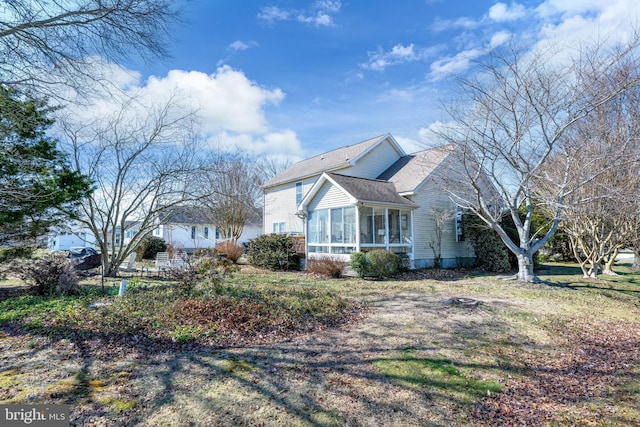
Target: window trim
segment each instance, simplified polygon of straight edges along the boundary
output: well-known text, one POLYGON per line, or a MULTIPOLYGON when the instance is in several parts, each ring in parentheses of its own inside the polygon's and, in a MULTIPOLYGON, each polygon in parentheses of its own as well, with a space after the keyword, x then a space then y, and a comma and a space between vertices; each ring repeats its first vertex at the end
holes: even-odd
POLYGON ((303 181, 300 181, 295 183, 296 198, 296 206, 300 205, 303 199, 303 181))

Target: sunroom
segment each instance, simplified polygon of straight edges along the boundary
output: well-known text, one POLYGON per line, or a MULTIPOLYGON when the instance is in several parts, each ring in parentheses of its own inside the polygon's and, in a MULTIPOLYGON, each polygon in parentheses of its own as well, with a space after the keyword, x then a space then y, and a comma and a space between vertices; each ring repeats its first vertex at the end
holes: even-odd
POLYGON ((318 180, 304 198, 299 206, 299 215, 305 218, 306 240, 306 253, 309 258, 316 258, 330 255, 348 261, 351 252, 366 251, 378 248, 384 249, 413 258, 413 211, 417 206, 411 201, 399 195, 392 183, 385 181, 353 177, 331 173, 324 173, 318 180))

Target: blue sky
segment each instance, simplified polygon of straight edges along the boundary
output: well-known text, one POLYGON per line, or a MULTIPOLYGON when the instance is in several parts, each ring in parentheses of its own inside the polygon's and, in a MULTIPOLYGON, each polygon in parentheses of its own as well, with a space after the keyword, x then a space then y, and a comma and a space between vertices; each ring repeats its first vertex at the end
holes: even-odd
POLYGON ((212 144, 230 148, 238 147, 259 155, 278 155, 298 159, 389 132, 410 152, 430 143, 424 130, 434 123, 443 120, 442 103, 451 98, 452 76, 465 74, 473 60, 479 59, 492 47, 505 43, 512 37, 524 37, 532 44, 557 37, 582 40, 594 34, 623 33, 635 23, 640 9, 637 0, 528 0, 517 2, 498 2, 491 0, 402 0, 394 1, 362 0, 260 1, 254 0, 232 1, 193 0, 185 5, 185 23, 175 29, 171 60, 152 64, 131 63, 123 65, 132 73, 123 83, 157 95, 177 86, 202 108, 203 131, 212 144))

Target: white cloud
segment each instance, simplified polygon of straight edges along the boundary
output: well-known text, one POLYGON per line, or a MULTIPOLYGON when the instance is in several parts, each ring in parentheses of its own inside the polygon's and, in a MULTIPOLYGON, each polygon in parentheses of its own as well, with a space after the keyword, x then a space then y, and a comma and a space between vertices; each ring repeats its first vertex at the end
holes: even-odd
POLYGON ((481 21, 474 20, 470 18, 466 17, 462 17, 454 20, 445 20, 437 17, 431 26, 431 30, 435 32, 441 32, 460 28, 465 29, 472 29, 476 28, 481 25, 481 21))
POLYGON ((273 24, 279 21, 289 20, 291 15, 289 11, 280 8, 276 6, 267 6, 263 7, 257 17, 262 21, 268 24, 273 24))
POLYGON ((504 3, 499 2, 490 7, 488 15, 490 19, 499 22, 512 21, 524 17, 526 13, 526 9, 523 5, 516 3, 511 3, 510 6, 504 3))
POLYGON ((242 51, 258 46, 258 43, 254 41, 250 41, 246 42, 238 40, 232 43, 228 46, 228 50, 229 50, 235 53, 236 52, 242 51))
POLYGON ((507 31, 501 31, 499 32, 494 34, 491 38, 489 43, 489 47, 490 49, 498 47, 504 44, 512 38, 512 33, 511 33, 507 31))
POLYGON ((311 25, 317 27, 330 27, 335 25, 333 16, 340 12, 342 4, 340 0, 318 0, 311 5, 311 7, 305 10, 292 9, 285 9, 270 5, 262 8, 257 18, 268 25, 273 25, 279 21, 287 21, 294 20, 298 22, 311 25))
MULTIPOLYGON (((295 133, 288 129, 272 129, 266 115, 266 108, 277 105, 285 98, 285 94, 278 88, 271 89, 263 87, 248 79, 245 74, 228 66, 221 66, 215 73, 211 74, 195 71, 172 70, 165 76, 151 76, 145 81, 127 79, 122 78, 123 72, 114 73, 114 77, 120 76, 121 92, 98 93, 81 107, 70 106, 64 113, 71 114, 80 122, 102 117, 108 117, 119 111, 121 103, 117 100, 135 95, 136 102, 130 107, 132 113, 155 109, 173 98, 175 105, 174 114, 185 114, 194 110, 199 123, 199 131, 208 142, 219 140, 230 141, 234 148, 240 148, 256 154, 265 153, 300 154, 301 145, 295 133)), ((105 66, 103 73, 113 68, 113 66, 105 66)))
POLYGON ((460 52, 453 56, 446 57, 435 61, 431 64, 430 76, 431 80, 439 80, 449 75, 461 73, 468 69, 472 60, 476 59, 485 53, 487 49, 479 49, 475 48, 460 52))
POLYGON ((141 90, 153 99, 165 97, 177 89, 188 104, 184 107, 199 108, 199 114, 202 120, 205 131, 215 131, 223 129, 237 132, 258 133, 266 131, 268 127, 263 108, 270 104, 277 105, 284 97, 284 93, 279 89, 270 90, 259 86, 254 82, 250 81, 242 72, 234 70, 228 66, 222 66, 213 74, 209 75, 196 71, 171 70, 167 76, 160 78, 153 76, 149 78, 145 85, 141 90))
POLYGON ((300 158, 303 153, 300 142, 295 132, 291 130, 284 130, 282 131, 270 132, 260 135, 241 134, 223 131, 209 136, 207 143, 211 148, 233 151, 236 149, 240 149, 255 155, 280 155, 289 158, 293 157, 300 158))
POLYGON ((368 52, 369 59, 367 63, 360 64, 360 68, 377 71, 383 71, 389 66, 411 62, 424 60, 440 48, 434 47, 428 49, 422 48, 418 48, 412 43, 406 46, 400 43, 393 46, 388 52, 381 49, 374 52, 368 52))

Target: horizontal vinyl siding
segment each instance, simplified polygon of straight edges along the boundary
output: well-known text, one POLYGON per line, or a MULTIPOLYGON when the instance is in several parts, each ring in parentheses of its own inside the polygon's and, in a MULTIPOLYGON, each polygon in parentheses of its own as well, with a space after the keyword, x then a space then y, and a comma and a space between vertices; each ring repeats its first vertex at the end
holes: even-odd
MULTIPOLYGON (((297 212, 296 197, 296 181, 264 190, 264 212, 263 227, 264 233, 272 233, 272 228, 274 222, 285 222, 285 232, 295 232, 299 233, 303 232, 303 221, 294 214, 297 212)), ((318 177, 316 176, 302 181, 303 183, 303 196, 309 191, 318 177)))
POLYGON ((435 223, 431 213, 431 209, 449 207, 451 210, 451 217, 446 223, 441 243, 441 256, 443 260, 448 260, 453 263, 459 257, 465 258, 473 256, 473 252, 465 242, 456 242, 455 229, 455 220, 454 211, 455 207, 447 195, 441 191, 440 192, 436 186, 425 183, 416 196, 412 197, 413 201, 421 207, 414 211, 414 232, 415 246, 414 259, 419 260, 429 260, 428 266, 433 261, 434 255, 433 251, 429 245, 430 241, 435 240, 435 223))
POLYGON ((314 210, 327 208, 340 207, 350 204, 350 198, 329 182, 326 182, 317 193, 309 205, 309 211, 314 210))
POLYGON ((358 160, 356 164, 347 171, 340 171, 337 173, 358 177, 374 179, 396 162, 401 157, 388 141, 384 141, 370 152, 358 160))

